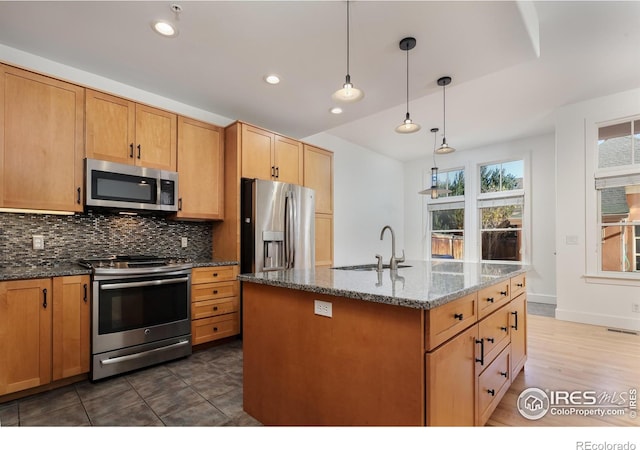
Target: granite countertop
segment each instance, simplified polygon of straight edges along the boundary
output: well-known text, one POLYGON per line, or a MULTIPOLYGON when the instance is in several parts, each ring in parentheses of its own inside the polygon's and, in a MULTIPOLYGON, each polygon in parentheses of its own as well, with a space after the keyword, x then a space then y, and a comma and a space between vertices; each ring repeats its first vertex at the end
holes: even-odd
POLYGON ((375 270, 366 271, 354 270, 341 270, 332 268, 295 269, 239 275, 238 279, 244 282, 249 282, 375 302, 427 310, 441 305, 486 287, 527 271, 529 266, 518 264, 490 263, 476 263, 445 261, 407 261, 401 264, 411 266, 400 268, 394 274, 387 268, 380 273, 375 270))
MULTIPOLYGON (((0 281, 28 279, 55 277, 92 274, 92 270, 79 265, 75 263, 63 263, 58 265, 50 266, 18 267, 0 268, 0 281)), ((194 267, 210 267, 232 265, 238 265, 238 261, 230 261, 213 259, 211 260, 197 260, 192 262, 194 267)))

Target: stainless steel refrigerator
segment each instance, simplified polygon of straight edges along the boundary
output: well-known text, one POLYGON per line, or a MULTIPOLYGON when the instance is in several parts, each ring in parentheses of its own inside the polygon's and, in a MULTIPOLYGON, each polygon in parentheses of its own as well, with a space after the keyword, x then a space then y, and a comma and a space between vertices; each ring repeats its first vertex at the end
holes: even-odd
POLYGON ((241 241, 241 273, 252 273, 297 268, 312 268, 315 263, 315 190, 290 183, 242 178, 241 241))

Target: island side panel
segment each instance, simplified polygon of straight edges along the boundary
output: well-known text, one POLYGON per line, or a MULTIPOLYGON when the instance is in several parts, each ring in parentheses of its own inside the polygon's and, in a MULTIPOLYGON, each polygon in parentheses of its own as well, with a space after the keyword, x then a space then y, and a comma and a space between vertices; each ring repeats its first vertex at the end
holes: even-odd
POLYGON ((265 425, 425 425, 423 311, 415 309, 243 282, 243 314, 244 410, 265 425), (331 302, 333 318, 313 314, 315 299, 331 302))

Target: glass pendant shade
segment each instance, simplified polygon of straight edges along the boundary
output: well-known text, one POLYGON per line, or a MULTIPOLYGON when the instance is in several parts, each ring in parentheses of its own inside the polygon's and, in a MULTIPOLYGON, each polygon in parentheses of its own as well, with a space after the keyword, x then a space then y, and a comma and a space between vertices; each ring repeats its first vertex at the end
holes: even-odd
POLYGON ((407 56, 406 85, 406 94, 407 110, 405 120, 395 128, 395 131, 402 134, 407 134, 419 131, 421 127, 410 119, 409 106, 409 50, 415 48, 416 44, 416 39, 412 37, 405 37, 400 41, 399 46, 401 50, 405 51, 407 56))
POLYGON ((437 149, 435 151, 436 154, 446 154, 454 152, 455 150, 454 148, 449 146, 446 141, 446 137, 445 137, 441 146, 437 149))
POLYGON ((435 165, 435 155, 438 151, 435 149, 436 143, 436 133, 440 130, 437 128, 433 128, 430 130, 434 135, 434 167, 431 168, 431 186, 430 188, 419 191, 418 194, 423 195, 430 195, 432 199, 437 199, 439 196, 439 194, 449 194, 451 191, 447 189, 438 189, 438 169, 435 165))
POLYGON ((349 70, 350 48, 350 37, 349 24, 350 20, 349 15, 349 1, 347 1, 347 42, 347 72, 344 83, 342 88, 336 91, 332 95, 332 100, 345 103, 352 103, 361 100, 364 96, 364 92, 360 89, 354 87, 351 81, 349 70))

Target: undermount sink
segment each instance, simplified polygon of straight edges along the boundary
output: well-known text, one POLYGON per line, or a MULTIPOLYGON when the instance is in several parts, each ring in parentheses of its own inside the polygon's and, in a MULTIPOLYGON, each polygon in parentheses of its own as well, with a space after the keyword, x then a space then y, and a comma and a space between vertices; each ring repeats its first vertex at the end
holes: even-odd
MULTIPOLYGON (((373 263, 372 264, 368 264, 356 265, 336 267, 332 267, 332 269, 339 270, 343 270, 366 271, 373 271, 377 270, 377 264, 373 263)), ((398 264, 398 269, 412 267, 411 265, 398 264)), ((387 264, 383 264, 383 269, 389 269, 391 265, 387 264)))

